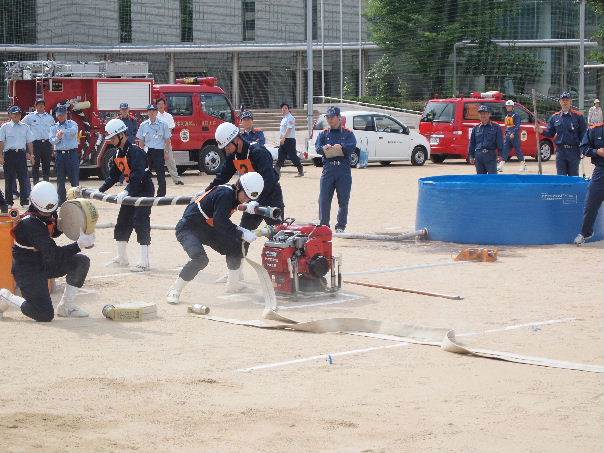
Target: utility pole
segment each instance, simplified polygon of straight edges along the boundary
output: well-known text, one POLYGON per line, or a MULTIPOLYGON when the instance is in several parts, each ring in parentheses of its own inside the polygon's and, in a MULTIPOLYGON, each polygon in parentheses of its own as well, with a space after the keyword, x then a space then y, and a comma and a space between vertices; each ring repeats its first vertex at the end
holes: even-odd
POLYGON ((339 1, 340 25, 340 100, 343 101, 343 90, 344 86, 343 75, 343 13, 342 0, 339 1))
POLYGON ((321 54, 321 88, 322 102, 325 103, 325 89, 324 66, 324 53, 325 49, 324 30, 324 0, 321 0, 321 15, 320 19, 321 35, 321 41, 322 45, 321 54))
POLYGON ((313 5, 313 0, 306 0, 307 9, 306 13, 307 21, 307 120, 308 138, 310 141, 313 127, 313 37, 312 33, 313 29, 312 17, 313 5))
POLYGON ((580 111, 584 111, 585 83, 584 79, 585 71, 584 65, 585 49, 585 18, 586 0, 580 0, 580 13, 579 36, 580 40, 579 59, 579 95, 578 106, 580 111))

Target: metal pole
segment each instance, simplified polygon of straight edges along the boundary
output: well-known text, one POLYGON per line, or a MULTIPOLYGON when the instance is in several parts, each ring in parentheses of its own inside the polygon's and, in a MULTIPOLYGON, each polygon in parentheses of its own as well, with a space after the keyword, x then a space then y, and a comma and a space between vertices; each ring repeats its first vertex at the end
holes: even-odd
POLYGON ((232 99, 236 109, 240 109, 240 102, 239 79, 239 52, 233 52, 232 57, 232 99))
POLYGON ((343 13, 342 0, 339 1, 340 15, 340 100, 343 101, 343 90, 344 86, 343 75, 343 13))
POLYGON ((168 72, 169 72, 168 76, 169 82, 170 84, 174 84, 176 79, 175 74, 175 54, 170 52, 169 57, 169 65, 168 72))
POLYGON ((321 50, 321 85, 322 101, 324 104, 325 93, 325 89, 324 66, 324 53, 325 49, 324 30, 324 0, 321 0, 321 15, 320 19, 321 33, 321 41, 322 45, 321 50))
POLYGON ((358 96, 360 97, 363 95, 362 90, 362 17, 361 13, 362 7, 362 0, 358 0, 358 17, 359 39, 359 50, 358 57, 359 61, 358 78, 358 96))
POLYGON ((580 38, 579 61, 579 110, 582 111, 584 110, 584 101, 585 91, 584 80, 585 70, 584 66, 585 46, 585 16, 586 0, 581 0, 580 5, 580 17, 579 32, 580 38))
POLYGON ((452 89, 453 93, 452 94, 453 96, 457 96, 456 92, 457 90, 457 44, 456 42, 453 46, 453 74, 452 89))
POLYGON ((307 15, 307 122, 308 138, 310 141, 313 127, 313 52, 313 37, 312 33, 313 27, 312 20, 313 0, 306 0, 307 9, 306 13, 307 15))

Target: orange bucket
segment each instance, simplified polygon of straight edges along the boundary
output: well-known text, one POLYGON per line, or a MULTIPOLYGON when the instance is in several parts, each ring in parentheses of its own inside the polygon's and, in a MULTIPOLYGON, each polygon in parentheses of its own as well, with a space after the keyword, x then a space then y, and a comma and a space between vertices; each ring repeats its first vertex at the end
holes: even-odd
POLYGON ((2 214, 0 217, 0 288, 6 288, 13 292, 15 291, 16 284, 11 270, 12 268, 12 250, 14 242, 12 237, 10 231, 14 225, 14 218, 7 214, 2 214))

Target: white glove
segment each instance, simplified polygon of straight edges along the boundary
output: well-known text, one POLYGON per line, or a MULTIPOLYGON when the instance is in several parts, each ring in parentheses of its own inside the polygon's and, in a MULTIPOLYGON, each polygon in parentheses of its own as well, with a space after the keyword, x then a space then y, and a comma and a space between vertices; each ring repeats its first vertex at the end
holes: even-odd
POLYGON ((247 203, 246 206, 245 212, 249 214, 255 214, 255 211, 259 204, 257 201, 251 201, 247 203))
POLYGON ((116 198, 117 202, 121 204, 124 198, 128 196, 129 195, 127 191, 125 190, 116 195, 116 198))
POLYGON ((80 231, 80 235, 78 239, 77 238, 77 243, 79 247, 81 250, 88 249, 93 247, 95 242, 95 237, 94 233, 92 234, 85 234, 81 229, 80 231))
POLYGON ((257 238, 256 234, 254 232, 242 227, 237 227, 242 233, 242 239, 246 242, 250 243, 256 240, 257 238))

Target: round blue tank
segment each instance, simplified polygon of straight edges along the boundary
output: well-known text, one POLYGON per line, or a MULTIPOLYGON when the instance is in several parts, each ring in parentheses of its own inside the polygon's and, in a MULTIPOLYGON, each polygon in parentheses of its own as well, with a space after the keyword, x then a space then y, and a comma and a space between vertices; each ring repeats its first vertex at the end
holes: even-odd
MULTIPOLYGON (((569 244, 580 231, 589 181, 579 177, 544 175, 455 175, 420 178, 416 218, 416 229, 427 228, 430 240, 473 244, 514 245, 569 244)), ((604 217, 601 210, 595 223, 593 240, 601 240, 604 236, 604 217)))

